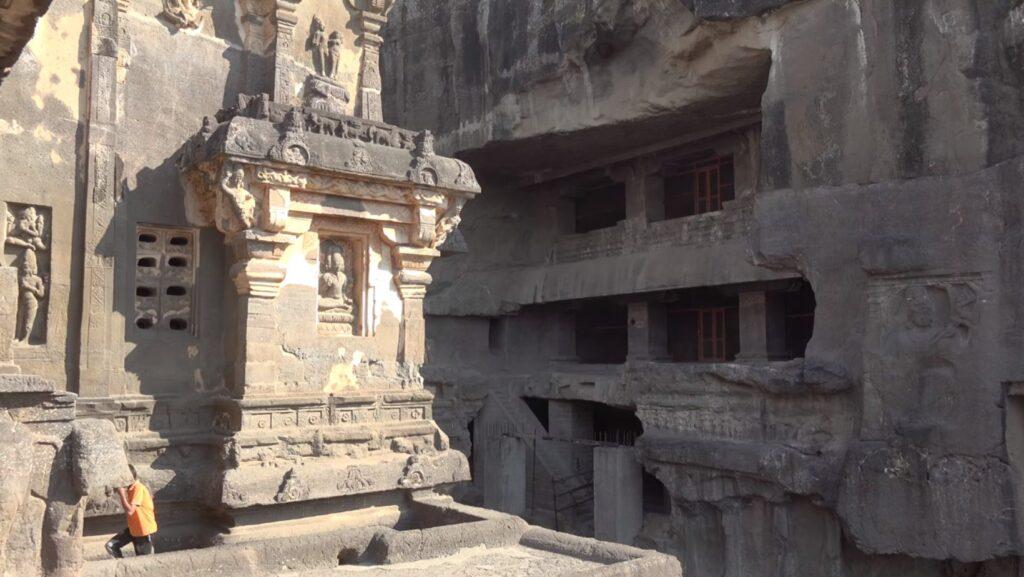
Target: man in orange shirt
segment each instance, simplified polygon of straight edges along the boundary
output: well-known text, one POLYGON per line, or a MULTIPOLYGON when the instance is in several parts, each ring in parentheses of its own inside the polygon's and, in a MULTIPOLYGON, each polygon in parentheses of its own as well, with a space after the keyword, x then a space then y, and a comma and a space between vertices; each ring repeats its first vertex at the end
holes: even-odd
POLYGON ((109 540, 105 546, 108 553, 115 558, 123 558, 122 550, 129 542, 133 544, 136 556, 153 554, 154 550, 152 540, 152 536, 157 530, 154 507, 152 497, 148 488, 139 481, 134 466, 129 465, 134 480, 132 484, 127 487, 118 489, 121 503, 127 515, 127 528, 109 540))

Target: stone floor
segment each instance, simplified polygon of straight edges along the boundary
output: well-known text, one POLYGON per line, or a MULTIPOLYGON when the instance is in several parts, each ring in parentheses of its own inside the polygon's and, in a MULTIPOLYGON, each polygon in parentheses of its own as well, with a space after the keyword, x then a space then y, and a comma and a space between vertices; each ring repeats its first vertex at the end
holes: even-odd
POLYGON ((395 577, 425 577, 442 575, 446 577, 490 577, 551 576, 601 567, 601 564, 521 546, 494 548, 476 547, 463 550, 458 554, 442 558, 383 566, 348 566, 310 571, 277 573, 274 577, 345 577, 349 576, 372 577, 380 576, 395 577))

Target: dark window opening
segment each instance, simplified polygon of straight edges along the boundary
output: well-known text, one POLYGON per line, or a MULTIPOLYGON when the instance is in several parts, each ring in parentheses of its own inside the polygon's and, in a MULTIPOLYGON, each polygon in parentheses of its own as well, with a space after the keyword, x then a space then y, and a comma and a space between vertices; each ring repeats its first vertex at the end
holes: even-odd
POLYGON ((139 242, 148 244, 155 243, 157 239, 156 235, 149 233, 141 233, 138 238, 139 242))
POLYGON ((168 261, 169 266, 174 267, 188 267, 188 260, 183 257, 171 257, 168 261))
POLYGON ((154 268, 157 266, 157 262, 156 258, 152 257, 139 258, 137 263, 138 267, 145 268, 154 268))
POLYGON ((738 299, 736 295, 723 294, 711 289, 692 289, 678 292, 677 299, 666 306, 667 320, 667 337, 669 353, 674 362, 725 362, 734 360, 739 352, 739 328, 738 299))
POLYGON ((594 438, 596 441, 630 446, 634 445, 636 439, 643 434, 642 424, 634 411, 615 407, 599 403, 593 403, 594 438))
POLYGON ((785 315, 785 338, 787 355, 793 358, 803 357, 806 352, 806 347, 813 334, 816 303, 813 291, 809 283, 802 281, 798 289, 786 292, 784 297, 785 315))
POLYGON ((136 326, 141 329, 149 329, 153 327, 155 323, 152 318, 146 317, 142 317, 136 320, 136 326))
POLYGON ((185 237, 172 237, 169 242, 170 245, 177 246, 187 246, 189 243, 189 239, 185 237))
POLYGON ((666 164, 665 169, 664 196, 664 219, 679 218, 721 210, 724 203, 735 199, 735 181, 733 157, 729 155, 725 156, 712 156, 704 155, 697 158, 690 158, 666 164))
POLYGON ((575 233, 583 233, 600 229, 613 227, 626 218, 626 188, 624 183, 609 182, 601 185, 584 188, 579 191, 579 196, 575 198, 575 233))
POLYGON ((472 451, 474 446, 475 432, 475 421, 476 420, 472 419, 468 422, 467 426, 469 441, 470 450, 472 454, 472 451))
POLYGON ((180 286, 169 286, 166 290, 166 294, 170 296, 183 296, 187 294, 187 288, 180 286))
POLYGON ((671 514, 671 499, 665 486, 653 475, 645 470, 643 473, 643 512, 667 515, 671 514))
POLYGON ((576 355, 580 362, 591 364, 621 364, 625 362, 628 350, 628 311, 626 306, 609 301, 588 304, 576 313, 575 326, 576 355))
POLYGON ((547 432, 549 429, 549 401, 546 399, 530 397, 524 397, 523 400, 547 432))
POLYGON ((169 322, 169 327, 173 330, 178 331, 182 331, 188 329, 188 322, 183 319, 171 319, 169 322))
POLYGON ((503 350, 505 345, 505 322, 503 318, 490 318, 488 329, 488 347, 491 352, 499 352, 503 350))
POLYGON ((136 288, 136 296, 141 297, 152 297, 156 295, 156 290, 150 287, 140 286, 136 288))

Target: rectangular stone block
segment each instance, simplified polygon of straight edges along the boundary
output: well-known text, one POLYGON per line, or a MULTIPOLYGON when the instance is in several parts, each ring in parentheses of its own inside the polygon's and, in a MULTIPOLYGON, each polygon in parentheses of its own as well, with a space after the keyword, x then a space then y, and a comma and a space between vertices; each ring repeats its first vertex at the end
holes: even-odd
POLYGON ((631 447, 599 447, 594 449, 594 526, 596 538, 632 545, 643 524, 643 480, 642 467, 635 454, 635 449, 631 447))

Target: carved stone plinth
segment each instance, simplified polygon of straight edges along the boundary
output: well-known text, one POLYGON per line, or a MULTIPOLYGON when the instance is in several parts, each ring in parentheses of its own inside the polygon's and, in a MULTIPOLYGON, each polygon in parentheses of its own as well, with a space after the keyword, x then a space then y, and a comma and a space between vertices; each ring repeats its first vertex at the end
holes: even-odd
MULTIPOLYGON (((187 210, 193 225, 217 227, 231 251, 229 276, 238 295, 231 351, 234 362, 226 380, 234 396, 224 401, 215 422, 225 440, 221 503, 234 509, 385 491, 415 489, 469 479, 469 465, 432 420, 430 392, 424 390, 418 368, 424 357, 423 297, 431 280, 427 270, 439 246, 458 224, 461 207, 480 191, 471 169, 460 161, 435 155, 430 133, 414 133, 381 123, 331 113, 331 105, 291 108, 262 97, 242 98, 238 107, 222 112, 183 147, 178 162, 187 191, 187 210)), ((318 78, 307 85, 329 92, 340 87, 318 78)))

